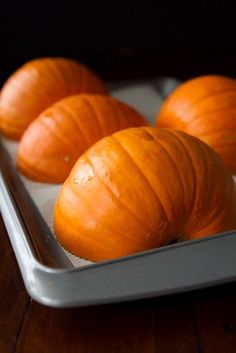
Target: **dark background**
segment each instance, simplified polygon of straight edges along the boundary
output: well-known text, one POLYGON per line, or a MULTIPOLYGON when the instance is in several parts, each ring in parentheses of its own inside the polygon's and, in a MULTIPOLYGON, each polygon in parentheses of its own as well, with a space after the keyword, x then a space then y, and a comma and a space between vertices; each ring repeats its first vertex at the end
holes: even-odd
POLYGON ((145 1, 128 2, 122 7, 119 2, 110 1, 110 5, 106 5, 100 1, 42 1, 4 1, 0 0, 0 51, 1 57, 0 84, 4 81, 10 73, 26 61, 32 58, 44 56, 63 56, 75 58, 89 65, 106 79, 139 78, 151 76, 173 76, 183 79, 206 73, 217 73, 236 77, 236 14, 234 2, 215 1, 211 7, 207 1, 199 1, 195 7, 193 2, 187 7, 181 6, 181 2, 175 2, 166 0, 164 4, 157 1, 152 3, 145 1))

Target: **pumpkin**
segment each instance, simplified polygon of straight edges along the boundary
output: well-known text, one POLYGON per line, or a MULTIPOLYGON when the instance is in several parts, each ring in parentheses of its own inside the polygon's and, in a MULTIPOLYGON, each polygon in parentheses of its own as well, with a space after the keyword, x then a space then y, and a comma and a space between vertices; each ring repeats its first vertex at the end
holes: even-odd
POLYGON ((183 132, 179 131, 149 127, 138 127, 120 131, 99 141, 80 157, 63 185, 56 202, 54 214, 54 230, 57 238, 64 248, 73 254, 83 258, 95 261, 111 259, 162 246, 179 237, 186 239, 194 239, 235 228, 236 224, 236 188, 231 175, 217 154, 202 141, 183 132))
POLYGON ((236 174, 236 80, 221 76, 203 76, 188 81, 179 86, 167 99, 164 103, 160 112, 157 117, 157 126, 182 130, 201 139, 214 149, 221 157, 232 174, 236 174))
POLYGON ((5 83, 0 93, 0 131, 5 135, 10 138, 18 140, 21 136, 29 124, 43 111, 57 101, 67 96, 84 92, 88 93, 107 94, 107 90, 103 82, 89 69, 85 66, 71 59, 59 58, 43 58, 30 61, 17 70, 5 83))
POLYGON ((17 165, 20 171, 27 177, 37 181, 46 182, 59 183, 64 181, 78 158, 91 146, 97 141, 103 137, 111 134, 116 131, 129 127, 147 125, 145 119, 136 111, 127 105, 107 96, 83 94, 80 95, 68 97, 56 103, 47 109, 36 119, 31 124, 25 132, 19 144, 17 156, 17 165))

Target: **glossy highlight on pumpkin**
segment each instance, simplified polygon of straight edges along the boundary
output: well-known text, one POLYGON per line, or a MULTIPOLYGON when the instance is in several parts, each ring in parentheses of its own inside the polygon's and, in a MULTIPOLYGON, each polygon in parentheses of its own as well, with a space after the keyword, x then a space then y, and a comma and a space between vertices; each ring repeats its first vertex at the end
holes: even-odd
POLYGON ((78 158, 90 147, 98 140, 119 130, 130 127, 147 125, 145 119, 133 108, 110 97, 104 96, 85 94, 68 97, 56 103, 47 109, 35 120, 31 124, 25 132, 19 144, 17 155, 17 165, 19 170, 26 176, 31 179, 42 182, 59 183, 65 180, 78 158))
POLYGON ((165 101, 159 114, 156 121, 158 127, 163 127, 183 130, 188 133, 201 139, 214 149, 221 157, 226 165, 230 170, 232 174, 236 174, 236 80, 221 76, 202 76, 188 81, 179 86, 165 101))
POLYGON ((63 247, 75 255, 94 261, 107 260, 162 246, 179 237, 180 233, 183 239, 194 239, 224 231, 236 228, 236 187, 230 174, 218 155, 209 147, 198 139, 180 131, 147 127, 139 127, 120 131, 99 141, 80 157, 63 186, 57 200, 54 215, 54 228, 57 238, 63 247))
POLYGON ((0 132, 10 138, 19 140, 28 125, 43 111, 57 101, 67 96, 82 93, 108 94, 106 86, 97 75, 84 65, 70 59, 60 58, 40 58, 28 62, 21 67, 14 73, 10 77, 3 86, 0 93, 0 132))

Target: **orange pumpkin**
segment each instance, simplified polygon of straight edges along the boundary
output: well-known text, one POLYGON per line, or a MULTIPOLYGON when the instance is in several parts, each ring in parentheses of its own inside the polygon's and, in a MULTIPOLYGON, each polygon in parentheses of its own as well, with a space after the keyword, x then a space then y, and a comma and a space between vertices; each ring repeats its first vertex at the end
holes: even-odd
POLYGON ((89 69, 85 66, 73 60, 61 58, 44 58, 30 61, 17 70, 7 81, 0 92, 0 131, 5 135, 10 138, 18 140, 21 136, 29 124, 45 109, 57 101, 67 96, 83 92, 88 93, 107 94, 107 90, 103 82, 89 69))
POLYGON ((167 99, 163 105, 159 115, 157 117, 157 126, 178 129, 182 130, 201 139, 214 149, 221 157, 233 174, 236 174, 236 80, 221 76, 203 76, 188 81, 179 86, 167 99))
POLYGON ((94 261, 110 259, 161 246, 182 235, 183 239, 193 239, 236 228, 236 188, 231 176, 221 160, 215 152, 203 142, 180 131, 147 127, 140 127, 123 130, 101 140, 92 147, 78 160, 64 184, 56 202, 54 217, 54 228, 57 238, 64 248, 74 254, 94 261))
POLYGON ((17 157, 17 164, 20 171, 28 177, 37 181, 57 183, 65 180, 76 161, 90 146, 103 137, 111 134, 116 131, 129 127, 147 125, 145 119, 136 111, 127 105, 107 96, 92 95, 80 94, 82 95, 68 97, 56 103, 45 111, 35 120, 31 124, 25 132, 20 142, 17 157))

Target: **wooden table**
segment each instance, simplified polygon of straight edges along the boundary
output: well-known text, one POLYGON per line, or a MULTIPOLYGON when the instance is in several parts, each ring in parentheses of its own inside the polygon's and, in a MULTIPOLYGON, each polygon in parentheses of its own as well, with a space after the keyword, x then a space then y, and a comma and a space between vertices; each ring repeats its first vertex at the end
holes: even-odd
POLYGON ((31 300, 25 290, 19 271, 2 219, 0 219, 0 251, 1 255, 0 270, 0 353, 7 353, 71 353, 107 353, 128 353, 132 352, 141 353, 236 353, 236 283, 229 284, 190 293, 134 302, 73 309, 54 309, 42 306, 31 300))

